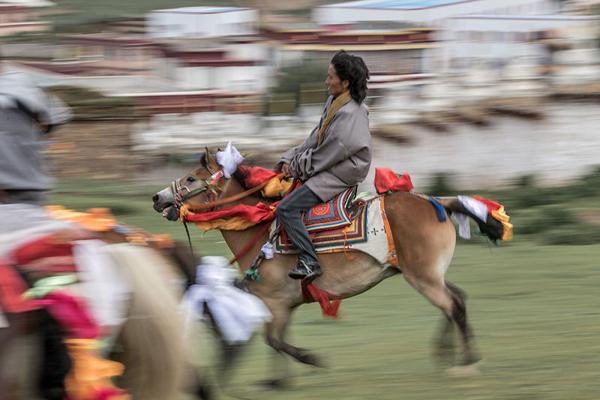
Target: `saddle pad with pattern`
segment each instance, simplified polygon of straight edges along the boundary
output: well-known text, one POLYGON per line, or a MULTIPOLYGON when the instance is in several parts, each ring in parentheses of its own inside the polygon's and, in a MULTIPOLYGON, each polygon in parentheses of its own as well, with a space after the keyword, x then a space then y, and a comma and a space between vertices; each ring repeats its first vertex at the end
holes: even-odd
POLYGON ((351 217, 349 213, 350 206, 356 195, 356 186, 346 190, 325 203, 316 205, 303 215, 303 221, 309 232, 316 232, 325 231, 342 228, 351 224, 351 217))
MULTIPOLYGON (((389 240, 391 237, 379 197, 369 201, 356 212, 348 226, 341 228, 325 231, 308 233, 318 253, 327 253, 353 251, 361 251, 370 255, 383 265, 397 265, 395 258, 394 249, 389 240)), ((297 254, 297 251, 289 241, 284 231, 280 234, 274 244, 275 252, 281 254, 297 254)), ((275 222, 271 229, 277 229, 275 222)))

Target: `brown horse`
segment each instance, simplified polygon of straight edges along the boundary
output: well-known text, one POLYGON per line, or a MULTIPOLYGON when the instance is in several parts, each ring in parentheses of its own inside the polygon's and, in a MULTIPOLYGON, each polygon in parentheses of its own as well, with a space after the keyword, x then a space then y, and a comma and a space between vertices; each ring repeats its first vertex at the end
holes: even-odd
MULTIPOLYGON (((120 327, 113 357, 125 365, 125 373, 118 381, 118 385, 127 390, 133 398, 162 400, 177 398, 183 390, 206 400, 207 389, 188 357, 182 339, 183 322, 179 314, 179 299, 183 289, 167 283, 184 280, 193 281, 195 277, 186 275, 189 271, 193 271, 194 261, 185 247, 178 243, 173 246, 161 248, 126 244, 122 233, 105 233, 99 237, 106 242, 115 244, 108 250, 127 282, 129 296, 125 323, 120 327)), ((48 338, 47 333, 50 329, 54 335, 62 335, 55 321, 51 320, 45 311, 37 310, 18 314, 6 314, 9 326, 0 329, 0 391, 2 399, 13 400, 47 398, 63 398, 60 394, 44 391, 39 386, 47 376, 40 368, 45 361, 39 357, 46 353, 42 351, 42 342, 48 338)), ((50 365, 50 372, 58 366, 50 365)))
MULTIPOLYGON (((402 273, 407 282, 443 312, 444 324, 438 344, 438 355, 450 355, 453 345, 453 326, 457 326, 462 338, 463 357, 459 365, 469 365, 479 361, 479 356, 474 347, 473 333, 467 320, 464 292, 444 279, 453 256, 456 240, 455 228, 450 220, 440 222, 432 205, 424 198, 409 193, 392 193, 385 197, 385 209, 393 235, 400 268, 385 268, 371 256, 358 251, 350 257, 342 253, 319 254, 323 274, 313 282, 319 287, 339 299, 351 297, 362 293, 389 277, 402 273)), ((317 366, 322 365, 316 355, 285 342, 285 337, 290 317, 294 309, 304 303, 301 282, 288 277, 288 272, 296 265, 296 255, 276 255, 273 259, 264 261, 260 266, 261 280, 248 282, 248 289, 263 300, 274 317, 266 328, 266 342, 278 352, 288 354, 300 362, 317 366)), ((207 151, 202 160, 201 166, 153 196, 154 208, 170 220, 178 220, 178 206, 185 202, 190 208, 206 208, 207 203, 220 205, 253 204, 264 200, 253 194, 246 195, 245 189, 235 176, 230 179, 221 178, 217 183, 210 184, 211 176, 220 169, 212 155, 207 151)), ((243 231, 222 231, 222 235, 233 253, 238 254, 265 226, 260 224, 243 231)), ((238 260, 242 272, 246 271, 252 264, 262 245, 268 239, 266 232, 252 249, 238 260)), ((272 381, 273 385, 284 383, 286 376, 272 381)))

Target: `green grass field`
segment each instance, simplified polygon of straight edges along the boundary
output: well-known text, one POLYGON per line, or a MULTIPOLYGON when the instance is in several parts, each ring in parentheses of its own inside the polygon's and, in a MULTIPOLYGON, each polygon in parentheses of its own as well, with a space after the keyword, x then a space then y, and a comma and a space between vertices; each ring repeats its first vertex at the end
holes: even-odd
POLYGON ((296 315, 291 334, 293 344, 312 349, 324 357, 330 368, 318 369, 295 364, 292 369, 295 376, 293 388, 285 393, 263 392, 250 386, 267 375, 270 359, 261 338, 256 338, 236 373, 232 390, 256 399, 354 399, 477 400, 490 399, 591 400, 600 398, 600 382, 598 378, 598 366, 600 362, 600 300, 598 296, 600 246, 537 246, 529 243, 493 248, 459 245, 448 278, 469 293, 469 313, 483 357, 479 375, 471 377, 451 377, 434 364, 431 357, 432 343, 440 323, 440 314, 399 277, 391 278, 363 295, 343 301, 340 321, 322 320, 318 306, 314 304, 303 306, 296 315))
MULTIPOLYGON (((599 366, 600 362, 600 244, 584 246, 547 246, 538 244, 533 236, 516 236, 513 242, 497 247, 482 242, 471 245, 460 242, 447 278, 469 293, 468 311, 483 358, 479 375, 471 377, 450 377, 431 361, 432 343, 440 323, 440 313, 405 283, 401 276, 389 279, 363 295, 343 302, 339 321, 323 320, 317 304, 303 306, 296 315, 291 328, 291 343, 313 350, 324 358, 329 367, 321 370, 294 363, 292 370, 295 377, 292 388, 284 392, 265 392, 254 386, 254 382, 269 377, 270 353, 259 337, 255 338, 236 371, 230 390, 251 399, 333 399, 482 400, 486 399, 531 400, 595 400, 600 398, 599 366)), ((183 226, 167 222, 151 209, 150 195, 160 187, 113 185, 93 185, 83 189, 82 181, 60 185, 50 200, 80 209, 102 206, 113 207, 122 221, 155 232, 168 232, 180 239, 184 238, 183 226)), ((228 254, 218 234, 203 235, 194 229, 193 235, 197 251, 202 254, 228 254)), ((202 364, 212 366, 213 349, 207 334, 199 351, 202 364)), ((594 208, 592 199, 573 201, 574 205, 594 208)))

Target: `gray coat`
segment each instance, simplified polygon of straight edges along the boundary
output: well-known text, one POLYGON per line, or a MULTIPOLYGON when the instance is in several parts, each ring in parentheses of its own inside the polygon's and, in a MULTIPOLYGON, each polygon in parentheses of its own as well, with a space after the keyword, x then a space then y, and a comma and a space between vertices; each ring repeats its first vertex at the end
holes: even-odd
POLYGON ((369 171, 372 156, 371 147, 371 136, 369 130, 368 111, 367 107, 352 100, 342 107, 335 115, 325 133, 324 139, 319 146, 318 141, 319 129, 334 98, 330 97, 326 102, 320 123, 313 130, 307 139, 301 145, 291 149, 282 156, 280 163, 288 163, 293 177, 302 181, 323 201, 327 201, 347 188, 357 185, 364 180, 369 171))
POLYGON ((46 141, 42 131, 42 125, 51 126, 66 122, 70 116, 70 111, 56 99, 49 97, 23 74, 11 72, 0 73, 0 190, 24 190, 35 191, 46 190, 51 187, 51 179, 45 164, 43 152, 46 147, 46 141))

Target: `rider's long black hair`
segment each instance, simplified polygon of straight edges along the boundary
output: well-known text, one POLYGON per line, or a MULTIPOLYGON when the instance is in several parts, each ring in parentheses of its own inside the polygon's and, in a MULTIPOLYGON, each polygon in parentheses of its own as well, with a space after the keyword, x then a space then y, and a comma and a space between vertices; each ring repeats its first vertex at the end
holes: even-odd
POLYGON ((351 97, 359 104, 363 102, 367 94, 367 81, 369 78, 369 71, 365 63, 361 57, 349 54, 342 50, 335 54, 331 61, 331 63, 334 67, 338 76, 342 81, 347 80, 349 83, 349 89, 351 97))

